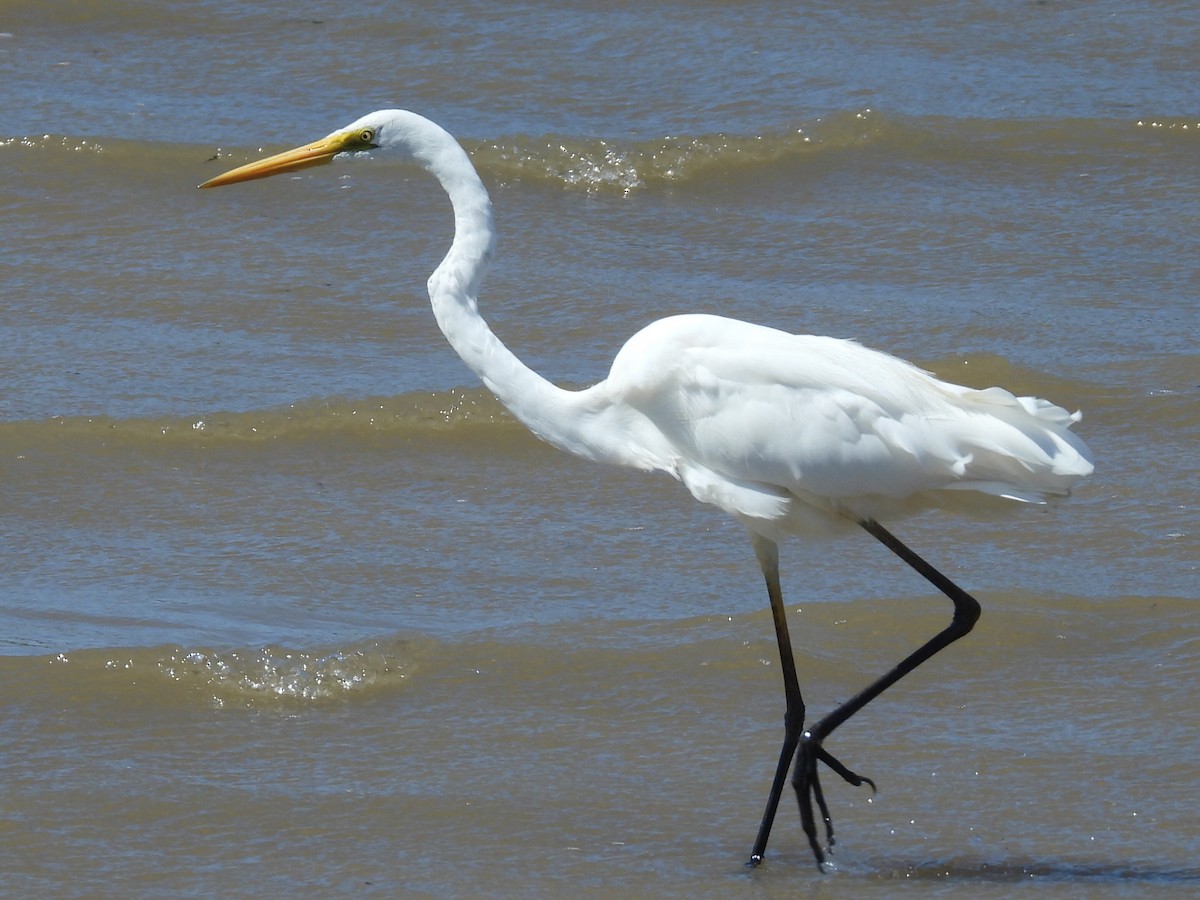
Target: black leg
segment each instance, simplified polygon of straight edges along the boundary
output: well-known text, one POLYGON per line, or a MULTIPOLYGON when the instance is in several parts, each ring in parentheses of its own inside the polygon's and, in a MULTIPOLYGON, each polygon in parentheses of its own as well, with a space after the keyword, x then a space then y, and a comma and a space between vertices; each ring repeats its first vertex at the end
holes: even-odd
POLYGON ((785 691, 785 737, 768 800, 748 865, 755 866, 761 863, 784 786, 799 740, 805 714, 805 709, 800 690, 792 651, 779 579, 777 544, 753 533, 752 540, 767 586, 778 644, 785 691))
POLYGON ((802 824, 820 868, 826 856, 818 840, 813 815, 813 802, 817 805, 825 822, 828 845, 833 845, 832 826, 817 774, 817 762, 824 762, 851 784, 874 783, 849 771, 826 753, 821 744, 834 730, 890 686, 951 643, 969 633, 980 615, 979 603, 873 520, 863 520, 860 525, 951 599, 954 605, 953 619, 949 625, 890 671, 816 723, 801 735, 793 781, 800 807, 802 824))
MULTIPOLYGON (((805 709, 800 690, 788 629, 779 578, 777 544, 753 533, 752 539, 767 586, 778 644, 785 691, 785 736, 768 800, 748 865, 757 866, 762 860, 789 770, 800 745, 805 709)), ((811 769, 812 798, 817 804, 826 828, 828 842, 832 844, 832 825, 828 810, 816 776, 815 765, 818 760, 825 763, 839 775, 856 786, 867 783, 874 787, 873 783, 854 774, 816 744, 813 748, 814 759, 811 769)), ((818 847, 811 803, 801 802, 802 824, 811 844, 818 847)))

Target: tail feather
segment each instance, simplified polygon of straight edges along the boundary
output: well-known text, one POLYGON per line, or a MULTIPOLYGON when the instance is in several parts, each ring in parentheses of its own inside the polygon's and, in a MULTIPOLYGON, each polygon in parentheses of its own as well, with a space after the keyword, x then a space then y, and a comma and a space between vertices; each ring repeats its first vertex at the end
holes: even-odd
POLYGON ((1054 404, 1036 397, 1017 397, 999 387, 979 391, 965 391, 962 399, 970 413, 964 424, 963 444, 971 457, 961 481, 952 485, 953 489, 978 491, 1027 502, 1044 502, 1047 496, 1067 494, 1075 483, 1094 471, 1092 453, 1084 441, 1069 429, 1082 418, 1079 412, 1072 413, 1054 404))

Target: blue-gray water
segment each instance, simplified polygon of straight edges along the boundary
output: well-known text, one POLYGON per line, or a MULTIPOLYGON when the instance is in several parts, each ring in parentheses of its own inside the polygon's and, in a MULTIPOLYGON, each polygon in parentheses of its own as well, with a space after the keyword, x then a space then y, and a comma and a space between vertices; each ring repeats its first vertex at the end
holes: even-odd
MULTIPOLYGON (((1027 882, 1063 896, 1191 895, 1200 881, 1198 559, 1200 120, 1195 9, 1185 3, 785 3, 330 5, 263 3, 8 3, 0 13, 0 574, 0 890, 17 895, 739 896, 1006 895, 1027 882), (995 522, 933 515, 895 524, 895 531, 984 602, 980 628, 838 730, 830 749, 880 784, 880 794, 829 785, 839 838, 836 873, 817 874, 786 796, 764 867, 743 869, 781 739, 782 693, 765 593, 744 533, 668 480, 587 465, 539 444, 510 419, 449 350, 429 314, 423 282, 449 243, 450 210, 435 183, 386 163, 343 165, 209 193, 194 185, 234 164, 321 136, 374 108, 406 106, 441 122, 465 143, 493 194, 501 245, 481 301, 498 334, 538 370, 566 385, 597 381, 628 334, 664 314, 706 310, 800 331, 856 338, 966 384, 1001 385, 1079 409, 1098 469, 1067 502, 995 522)), ((945 623, 948 604, 865 535, 784 547, 783 568, 801 677, 812 712, 833 706, 945 623)))

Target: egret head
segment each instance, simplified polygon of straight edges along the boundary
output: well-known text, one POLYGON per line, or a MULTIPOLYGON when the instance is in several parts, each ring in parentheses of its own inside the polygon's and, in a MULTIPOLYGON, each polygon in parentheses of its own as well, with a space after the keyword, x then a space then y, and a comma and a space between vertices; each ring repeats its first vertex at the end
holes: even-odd
POLYGON ((378 151, 406 159, 419 155, 423 137, 438 127, 420 115, 403 110, 380 110, 368 114, 323 138, 293 149, 239 167, 211 179, 198 186, 204 188, 221 186, 295 171, 331 162, 338 155, 378 151))

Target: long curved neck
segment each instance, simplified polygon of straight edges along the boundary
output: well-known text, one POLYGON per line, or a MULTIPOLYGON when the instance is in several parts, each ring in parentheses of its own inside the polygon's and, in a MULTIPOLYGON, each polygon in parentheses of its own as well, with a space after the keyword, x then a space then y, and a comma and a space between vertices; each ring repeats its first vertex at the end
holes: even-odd
POLYGON ((592 457, 570 411, 578 394, 559 388, 525 365, 497 338, 479 312, 476 297, 494 250, 495 238, 490 199, 466 153, 453 137, 443 131, 446 140, 414 151, 415 159, 437 178, 449 196, 454 211, 455 233, 451 248, 427 282, 432 308, 439 327, 455 351, 507 408, 534 433, 562 449, 592 457))

